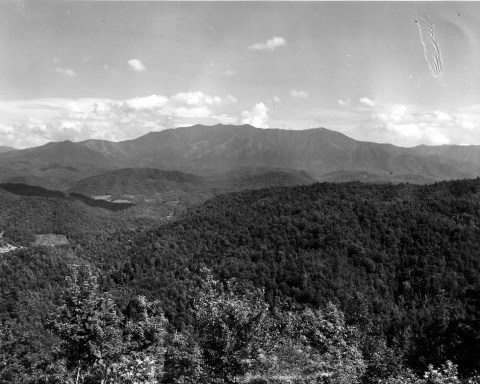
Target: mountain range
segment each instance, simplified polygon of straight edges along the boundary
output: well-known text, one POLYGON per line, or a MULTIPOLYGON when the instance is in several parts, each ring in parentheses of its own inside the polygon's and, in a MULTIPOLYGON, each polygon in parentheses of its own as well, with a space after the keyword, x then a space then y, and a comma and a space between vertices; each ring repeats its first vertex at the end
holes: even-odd
POLYGON ((348 137, 341 133, 322 128, 303 130, 259 129, 249 125, 236 126, 219 124, 214 126, 197 125, 149 133, 136 139, 117 142, 98 140, 51 142, 38 147, 19 150, 0 150, 0 182, 20 182, 54 189, 67 190, 77 184, 80 180, 123 168, 145 168, 185 172, 205 178, 227 178, 233 174, 238 175, 242 172, 251 177, 273 171, 300 174, 313 181, 343 181, 358 180, 376 182, 395 182, 429 183, 441 180, 474 178, 480 175, 480 146, 461 146, 451 145, 405 148, 392 145, 358 141, 348 137))
POLYGON ((11 147, 5 146, 0 146, 0 153, 1 153, 12 151, 16 149, 11 147))

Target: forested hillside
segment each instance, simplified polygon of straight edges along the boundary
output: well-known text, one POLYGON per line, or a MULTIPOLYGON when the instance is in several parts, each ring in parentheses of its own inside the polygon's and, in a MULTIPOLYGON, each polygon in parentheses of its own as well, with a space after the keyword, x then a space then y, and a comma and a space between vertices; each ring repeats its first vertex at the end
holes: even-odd
POLYGON ((78 192, 87 195, 102 195, 106 194, 115 195, 120 195, 124 194, 131 195, 137 195, 142 194, 149 195, 166 192, 179 189, 182 190, 190 190, 201 187, 205 182, 202 178, 195 175, 174 171, 163 171, 158 169, 140 168, 127 168, 103 173, 99 175, 81 180, 72 187, 71 191, 78 192))
MULTIPOLYGON (((216 197, 197 207, 190 209, 175 221, 147 231, 133 229, 109 234, 105 231, 99 238, 78 237, 62 259, 59 252, 44 248, 18 250, 3 257, 0 270, 3 301, 2 317, 18 319, 28 305, 40 323, 46 319, 45 305, 52 309, 59 299, 58 285, 71 262, 91 264, 99 278, 100 288, 110 291, 121 311, 127 310, 129 301, 140 294, 151 300, 158 300, 172 328, 188 333, 198 325, 192 299, 203 283, 198 273, 207 266, 221 282, 234 278, 253 289, 264 289, 264 298, 269 311, 326 308, 333 302, 345 315, 346 325, 355 327, 364 339, 355 347, 360 349, 367 368, 361 368, 363 382, 377 382, 372 377, 395 375, 393 371, 381 371, 379 364, 408 367, 420 374, 431 364, 437 367, 449 360, 459 365, 460 374, 472 374, 480 369, 480 328, 480 179, 437 183, 426 186, 402 185, 334 184, 325 183, 286 188, 274 188, 228 194, 216 197), (373 362, 373 355, 385 356, 385 360, 373 362), (22 273, 10 274, 14 264, 22 273)), ((22 317, 22 327, 29 327, 28 318, 22 317)))
POLYGON ((119 216, 114 217, 108 210, 94 208, 75 200, 56 195, 62 192, 44 190, 40 188, 39 194, 49 193, 49 197, 45 196, 22 196, 11 194, 0 188, 0 229, 5 231, 4 236, 19 245, 28 246, 34 239, 34 234, 62 234, 72 238, 80 236, 84 237, 90 234, 101 234, 112 233, 125 227, 125 221, 119 216))

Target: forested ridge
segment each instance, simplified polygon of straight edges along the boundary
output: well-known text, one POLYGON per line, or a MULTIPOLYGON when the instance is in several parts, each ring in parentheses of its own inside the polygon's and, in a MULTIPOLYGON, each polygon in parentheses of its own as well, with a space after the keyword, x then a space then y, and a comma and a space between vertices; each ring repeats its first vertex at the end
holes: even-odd
MULTIPOLYGON (((96 236, 75 236, 71 247, 52 249, 45 247, 21 249, 3 256, 0 265, 0 286, 2 290, 2 318, 25 332, 36 332, 61 302, 60 288, 69 264, 90 264, 99 279, 100 289, 109 292, 121 312, 126 313, 130 301, 142 294, 149 300, 158 300, 170 327, 196 340, 198 321, 194 298, 202 289, 201 270, 207 266, 220 281, 240 280, 251 291, 264 289, 263 297, 269 312, 298 313, 309 308, 328 312, 332 305, 345 315, 345 327, 354 327, 359 334, 355 346, 363 358, 357 379, 365 382, 392 379, 409 367, 417 374, 428 371, 429 363, 453 372, 447 360, 459 365, 460 375, 474 375, 480 368, 480 179, 443 182, 425 186, 408 185, 331 184, 327 183, 285 188, 280 187, 221 195, 187 211, 176 221, 148 230, 133 229, 111 233, 99 231, 96 236), (381 362, 372 356, 382 356, 381 362)), ((404 377, 400 382, 414 382, 404 377)))

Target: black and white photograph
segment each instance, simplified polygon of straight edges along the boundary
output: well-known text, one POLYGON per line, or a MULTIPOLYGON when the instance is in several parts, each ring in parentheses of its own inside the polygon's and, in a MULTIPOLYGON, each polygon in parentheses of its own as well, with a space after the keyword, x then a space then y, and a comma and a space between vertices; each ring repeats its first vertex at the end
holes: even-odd
POLYGON ((0 384, 480 384, 480 1, 186 1, 0 0, 0 384))

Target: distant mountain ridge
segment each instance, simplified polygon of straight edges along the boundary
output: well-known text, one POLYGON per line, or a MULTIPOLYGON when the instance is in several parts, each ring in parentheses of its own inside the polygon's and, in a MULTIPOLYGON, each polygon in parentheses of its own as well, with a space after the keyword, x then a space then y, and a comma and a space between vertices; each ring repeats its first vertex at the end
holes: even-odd
POLYGON ((15 151, 16 149, 12 147, 6 146, 0 146, 0 153, 10 152, 11 151, 15 151))
POLYGON ((39 147, 0 153, 0 182, 13 177, 23 180, 34 179, 37 184, 43 180, 45 185, 54 186, 59 189, 68 189, 80 180, 106 172, 122 168, 152 168, 168 171, 179 171, 205 177, 211 177, 245 168, 286 169, 305 172, 316 180, 343 181, 362 179, 384 182, 398 182, 407 181, 423 183, 452 179, 473 178, 480 175, 480 146, 449 146, 403 148, 392 145, 358 141, 337 132, 322 128, 303 130, 260 129, 247 125, 236 126, 219 124, 214 126, 197 125, 149 133, 136 139, 117 142, 93 139, 75 143, 69 141, 49 143, 39 147))

